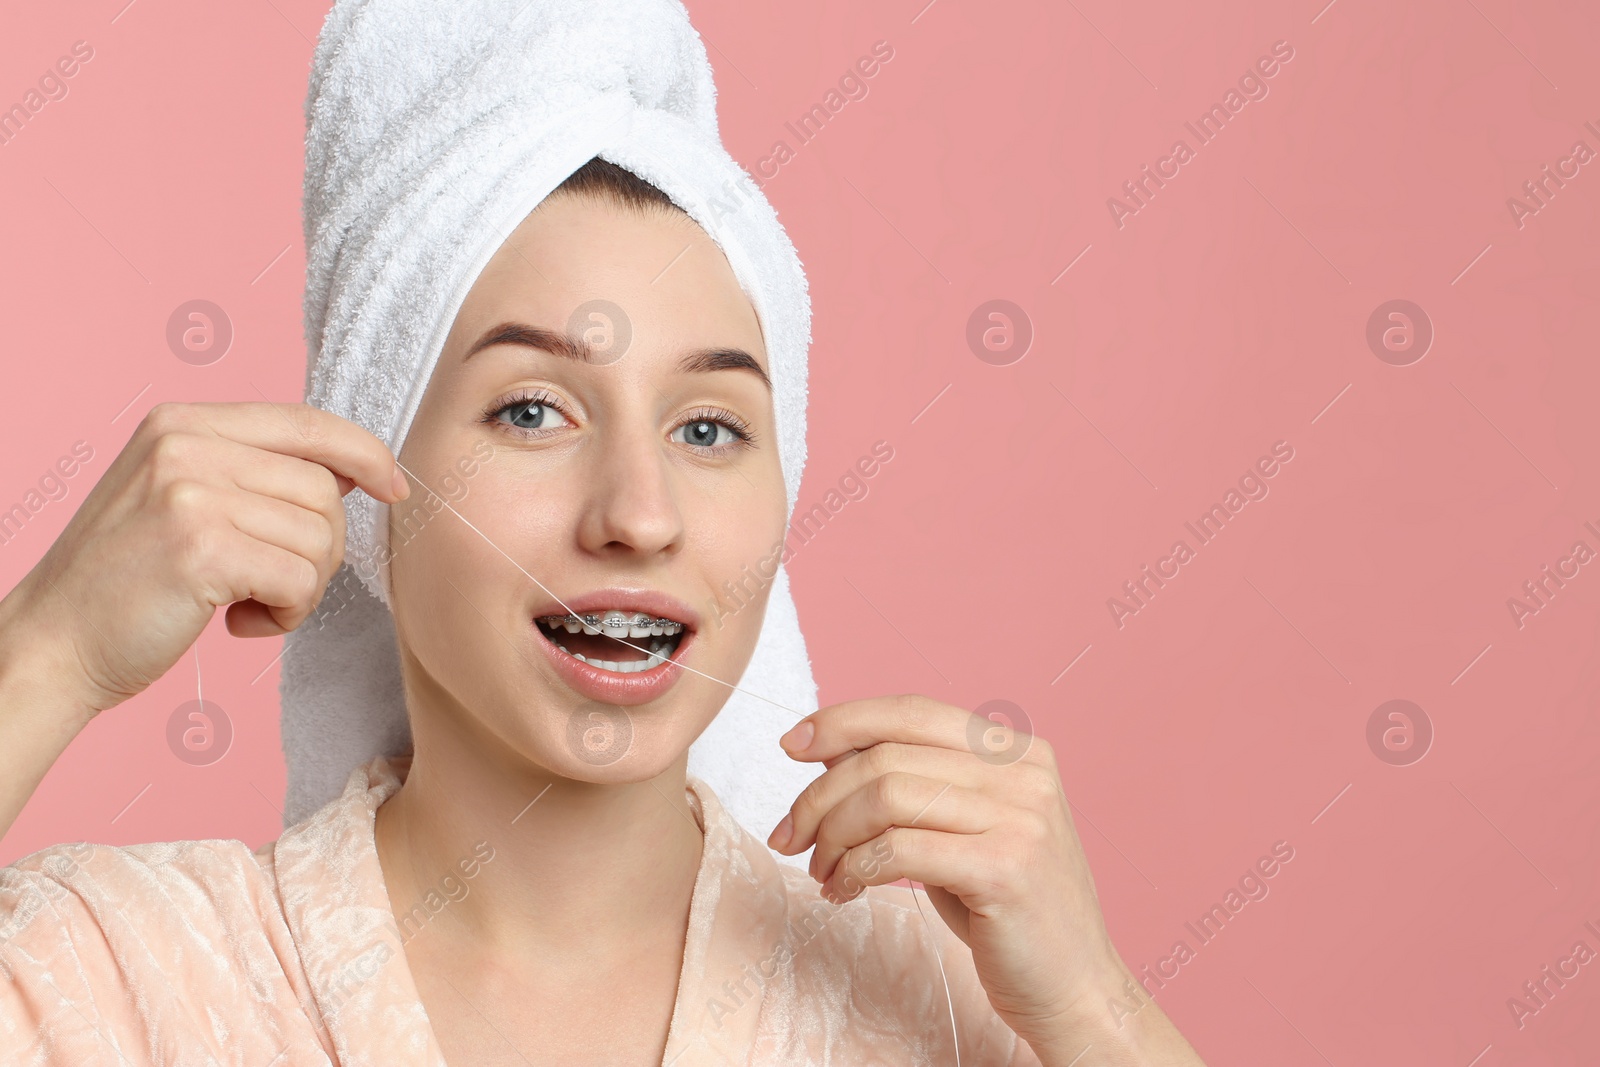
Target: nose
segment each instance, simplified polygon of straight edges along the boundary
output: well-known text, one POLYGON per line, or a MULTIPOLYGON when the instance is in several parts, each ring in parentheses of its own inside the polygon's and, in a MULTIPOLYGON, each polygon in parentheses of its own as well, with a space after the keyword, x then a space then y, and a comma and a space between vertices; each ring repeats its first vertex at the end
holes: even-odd
POLYGON ((683 543, 684 525, 664 445, 648 429, 616 428, 595 437, 585 467, 585 501, 577 532, 582 548, 597 555, 629 555, 647 557, 676 551, 683 543))

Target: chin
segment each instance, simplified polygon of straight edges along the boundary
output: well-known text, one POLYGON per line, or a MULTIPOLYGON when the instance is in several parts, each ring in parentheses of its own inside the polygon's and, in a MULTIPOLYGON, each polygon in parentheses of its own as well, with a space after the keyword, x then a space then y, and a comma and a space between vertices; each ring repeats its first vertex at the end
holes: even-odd
POLYGON ((689 721, 687 713, 675 713, 670 705, 657 708, 628 707, 580 700, 568 712, 558 713, 546 726, 547 764, 550 769, 570 779, 598 784, 626 784, 646 781, 660 776, 681 759, 704 725, 689 721))
POLYGON ((589 699, 542 672, 530 679, 525 664, 507 664, 502 668, 485 667, 503 677, 524 679, 522 684, 498 688, 487 704, 499 710, 491 716, 502 724, 493 730, 518 757, 568 779, 598 784, 629 784, 657 778, 677 764, 724 706, 729 689, 717 683, 690 675, 665 698, 630 706, 589 699))

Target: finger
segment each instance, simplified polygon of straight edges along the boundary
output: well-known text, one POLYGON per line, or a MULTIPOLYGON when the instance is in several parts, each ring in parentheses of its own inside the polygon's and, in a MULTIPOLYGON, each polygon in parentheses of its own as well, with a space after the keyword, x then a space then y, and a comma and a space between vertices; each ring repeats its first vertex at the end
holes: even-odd
POLYGON ((209 447, 216 450, 216 463, 234 486, 247 491, 277 498, 303 507, 326 512, 332 506, 343 512, 342 498, 355 485, 350 479, 329 469, 321 463, 254 447, 223 438, 209 441, 209 447))
POLYGON ((334 526, 325 514, 277 499, 236 489, 213 490, 222 496, 222 506, 237 530, 245 535, 303 557, 315 566, 322 585, 331 579, 343 555, 343 536, 336 540, 334 526))
POLYGON ((870 886, 890 885, 905 878, 947 890, 966 901, 982 898, 994 888, 995 881, 986 843, 988 834, 960 835, 925 828, 894 826, 870 841, 852 847, 841 857, 828 881, 819 890, 827 898, 841 903, 852 899, 870 886))
POLYGON ((858 699, 829 706, 807 715, 779 740, 790 757, 803 761, 829 761, 854 749, 861 750, 879 742, 890 741, 927 745, 957 751, 974 751, 987 731, 1010 729, 954 706, 918 694, 858 699))
POLYGON ((241 490, 282 501, 322 516, 331 531, 336 570, 346 539, 346 515, 343 498, 354 484, 347 478, 332 472, 320 464, 232 443, 217 440, 216 445, 249 453, 249 458, 238 456, 240 461, 226 466, 234 485, 241 490))
POLYGON ((345 510, 342 497, 354 483, 319 464, 242 444, 215 435, 200 427, 195 431, 166 431, 159 440, 167 475, 216 489, 234 489, 284 502, 322 515, 333 531, 335 544, 342 546, 345 538, 345 510))
POLYGON ((271 637, 280 636, 287 632, 273 617, 271 608, 251 598, 230 604, 225 613, 225 626, 232 636, 244 638, 271 637))
POLYGON ((285 632, 294 629, 308 615, 320 589, 320 576, 316 567, 304 557, 242 533, 229 525, 207 540, 204 556, 196 564, 198 585, 212 604, 220 606, 251 598, 267 607, 269 615, 285 632))
POLYGON ((813 844, 815 831, 823 817, 844 799, 879 776, 898 771, 911 772, 971 789, 983 788, 992 784, 997 768, 972 758, 970 754, 926 746, 884 742, 849 757, 837 760, 821 775, 811 781, 795 800, 787 817, 789 836, 786 844, 777 840, 780 831, 775 829, 768 844, 784 854, 798 854, 813 844))
POLYGON ((839 860, 848 850, 878 837, 891 827, 921 827, 954 834, 980 834, 1000 824, 1005 812, 1000 804, 985 794, 906 772, 892 772, 874 779, 848 796, 822 818, 809 868, 813 878, 826 884, 839 860))
POLYGON ((371 432, 353 422, 306 403, 266 402, 169 404, 157 405, 146 419, 158 428, 204 429, 220 438, 320 464, 358 486, 375 498, 394 504, 410 492, 395 458, 386 445, 371 432))

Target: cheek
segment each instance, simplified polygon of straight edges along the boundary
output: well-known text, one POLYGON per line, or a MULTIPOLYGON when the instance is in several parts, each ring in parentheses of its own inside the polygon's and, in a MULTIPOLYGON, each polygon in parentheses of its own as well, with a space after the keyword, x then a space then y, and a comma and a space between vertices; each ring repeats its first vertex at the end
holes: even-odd
POLYGON ((780 485, 777 493, 740 501, 738 505, 705 510, 693 520, 689 542, 695 557, 693 566, 705 584, 705 599, 697 604, 706 635, 716 638, 731 659, 750 654, 757 639, 773 581, 785 550, 784 504, 780 485))
MULTIPOLYGON (((427 560, 427 568, 493 580, 528 580, 518 572, 519 565, 541 583, 551 581, 546 572, 557 566, 556 549, 569 543, 574 516, 566 504, 573 496, 561 485, 546 479, 534 486, 507 457, 503 456, 478 468, 470 479, 460 479, 456 493, 445 495, 449 507, 436 495, 422 509, 437 509, 424 535, 396 550, 396 557, 413 552, 417 560, 427 560)), ((391 509, 391 536, 406 537, 399 509, 391 509)))
POLYGON ((467 492, 444 507, 438 496, 424 503, 428 493, 415 491, 412 498, 391 511, 390 531, 397 624, 418 655, 443 669, 444 661, 510 653, 505 638, 516 639, 518 627, 528 624, 523 612, 539 581, 551 587, 551 574, 560 572, 557 547, 569 543, 572 516, 560 511, 560 494, 530 493, 526 485, 508 478, 512 471, 487 465, 469 481, 467 492))

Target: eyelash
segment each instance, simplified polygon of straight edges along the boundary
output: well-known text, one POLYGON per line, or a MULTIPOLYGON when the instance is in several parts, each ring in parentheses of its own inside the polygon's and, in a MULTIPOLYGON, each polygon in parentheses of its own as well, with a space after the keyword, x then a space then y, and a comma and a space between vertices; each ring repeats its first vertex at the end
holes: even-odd
MULTIPOLYGON (((711 422, 727 428, 735 437, 735 442, 719 446, 685 445, 696 452, 703 455, 716 455, 732 449, 744 449, 756 447, 758 436, 749 424, 731 412, 716 408, 699 408, 673 426, 672 432, 696 422, 711 422)), ((542 428, 522 428, 500 421, 499 416, 510 408, 521 406, 539 406, 551 408, 570 421, 574 421, 572 416, 547 390, 537 390, 530 393, 518 393, 492 404, 483 414, 482 422, 522 436, 539 435, 542 428)))

